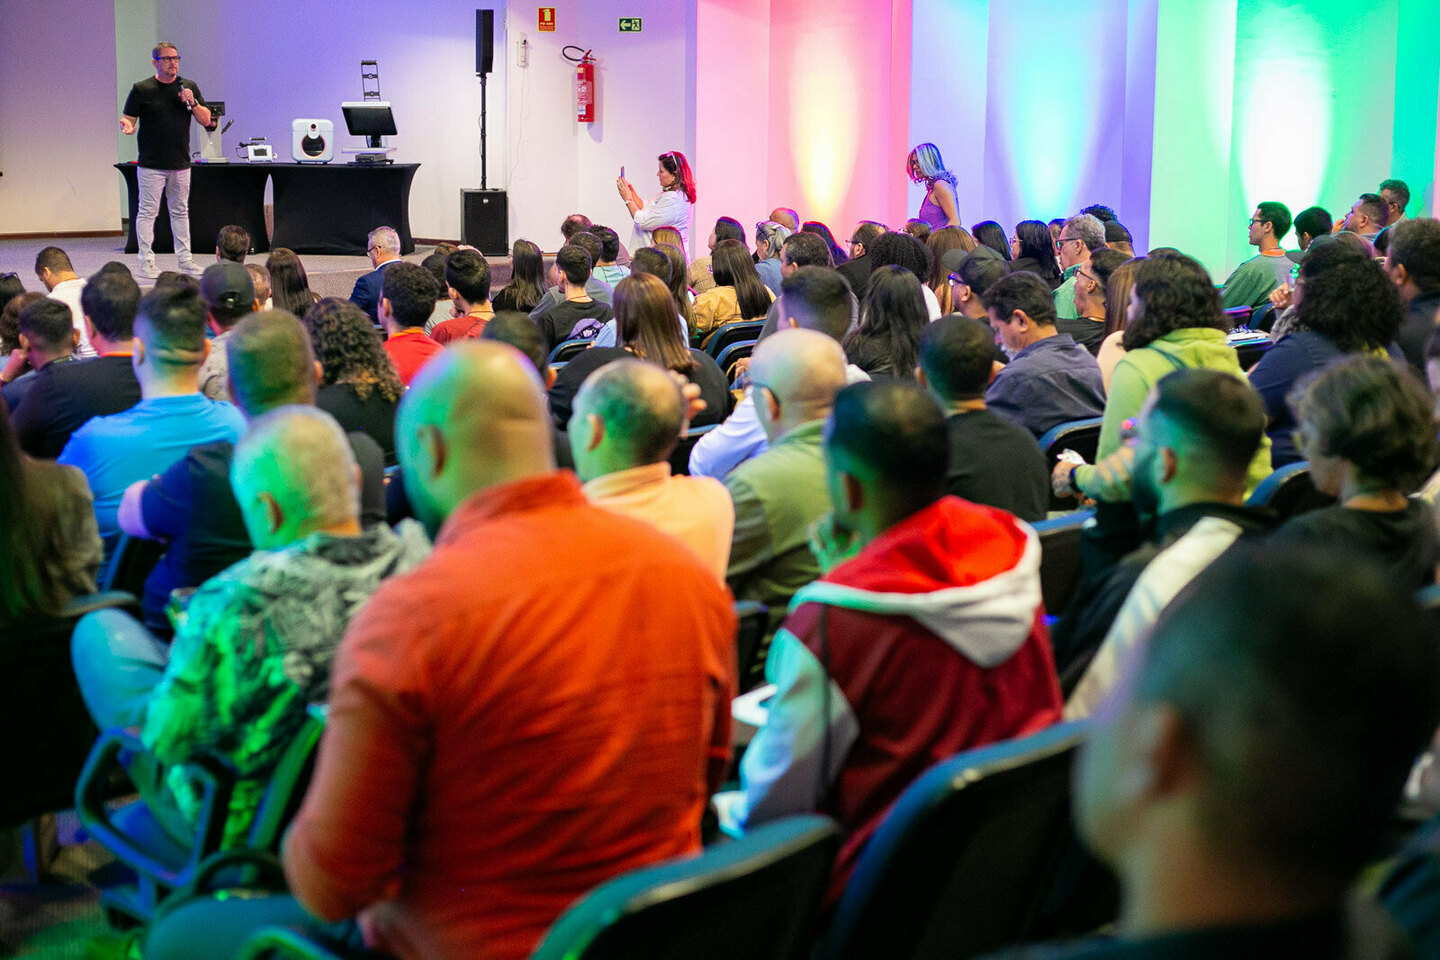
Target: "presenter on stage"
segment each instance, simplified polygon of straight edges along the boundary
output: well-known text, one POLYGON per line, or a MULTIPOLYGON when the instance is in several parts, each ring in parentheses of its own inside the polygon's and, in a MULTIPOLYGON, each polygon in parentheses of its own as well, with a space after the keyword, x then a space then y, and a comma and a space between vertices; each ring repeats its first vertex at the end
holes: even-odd
POLYGON ((907 161, 907 170, 911 181, 925 184, 927 193, 916 217, 935 230, 947 226, 961 226, 956 197, 957 181, 955 175, 946 169, 937 146, 931 143, 921 143, 912 150, 907 161))
POLYGON ((180 56, 174 44, 161 41, 151 52, 156 76, 135 83, 127 97, 119 123, 124 134, 138 134, 138 177, 139 197, 136 228, 142 277, 153 279, 159 276, 153 252, 154 227, 162 194, 167 198, 179 268, 186 273, 198 277, 203 271, 192 259, 187 202, 190 190, 190 150, 189 125, 192 117, 204 128, 213 120, 196 83, 179 76, 180 56))
POLYGON ((647 203, 640 198, 633 185, 622 175, 617 181, 617 188, 633 220, 637 245, 641 247, 649 245, 651 232, 661 227, 670 226, 679 231, 684 241, 688 257, 690 249, 690 226, 696 195, 694 178, 685 156, 676 150, 659 156, 657 174, 662 192, 647 203))

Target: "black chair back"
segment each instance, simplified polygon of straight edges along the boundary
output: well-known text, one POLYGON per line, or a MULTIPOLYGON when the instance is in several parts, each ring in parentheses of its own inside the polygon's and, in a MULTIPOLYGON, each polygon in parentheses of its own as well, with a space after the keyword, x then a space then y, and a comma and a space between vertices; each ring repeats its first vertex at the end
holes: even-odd
MULTIPOLYGON (((1087 463, 1095 463, 1103 417, 1092 417, 1060 424, 1047 431, 1039 440, 1039 446, 1044 456, 1047 467, 1053 467, 1059 455, 1068 448, 1082 456, 1087 463)), ((1053 511, 1074 510, 1079 503, 1075 498, 1059 498, 1052 493, 1049 509, 1053 511)))
POLYGON ((675 448, 670 454, 669 461, 673 475, 688 475, 690 455, 699 439, 719 424, 711 424, 705 426, 691 428, 682 434, 675 448))
POLYGON ((1082 570, 1082 532, 1084 525, 1094 517, 1094 510, 1085 510, 1037 523, 1033 526, 1039 536, 1041 548, 1040 574, 1042 595, 1046 613, 1055 617, 1063 613, 1080 581, 1082 570))
POLYGON ((167 549, 167 543, 121 534, 100 580, 100 591, 121 591, 143 597, 146 580, 167 549))
POLYGON ((737 638, 737 694, 745 693, 764 683, 764 669, 771 638, 767 636, 768 608, 763 604, 752 601, 739 601, 734 606, 739 622, 737 638))
POLYGON ((735 377, 735 368, 740 360, 751 356, 758 341, 751 339, 731 343, 722 350, 717 358, 717 364, 724 375, 727 382, 733 384, 735 377))
POLYGON ((756 340, 764 326, 764 320, 738 320, 725 323, 716 327, 707 334, 702 343, 702 348, 713 358, 718 359, 722 351, 731 344, 745 340, 756 340))
POLYGON ((820 816, 799 816, 768 823, 738 840, 708 848, 699 856, 631 872, 600 886, 558 918, 530 960, 706 960, 797 960, 808 956, 812 928, 841 840, 835 823, 820 816))
POLYGON ((934 766, 903 793, 864 849, 815 958, 823 960, 961 960, 1028 939, 1045 912, 1059 866, 1070 847, 1073 833, 1069 825, 1070 774, 1074 752, 1086 728, 1082 723, 1056 726, 1036 735, 967 752, 934 766))
POLYGON ((1305 512, 1334 504, 1335 498, 1316 489, 1309 472, 1308 463, 1302 462, 1293 463, 1274 471, 1259 484, 1247 500, 1247 506, 1270 508, 1283 520, 1305 512))
POLYGON ((558 364, 567 362, 588 348, 593 344, 593 338, 576 338, 563 341, 553 348, 548 357, 548 364, 553 370, 558 364))
POLYGON ((1274 344, 1267 336, 1238 343, 1234 345, 1240 367, 1244 371, 1250 371, 1274 344))

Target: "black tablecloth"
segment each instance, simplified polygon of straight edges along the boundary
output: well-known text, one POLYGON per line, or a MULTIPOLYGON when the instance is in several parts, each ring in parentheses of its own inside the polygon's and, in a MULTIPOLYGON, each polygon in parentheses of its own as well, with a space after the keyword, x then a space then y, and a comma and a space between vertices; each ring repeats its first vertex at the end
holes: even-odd
POLYGON ((272 245, 302 253, 344 255, 365 255, 368 233, 379 226, 392 226, 400 235, 402 255, 414 251, 408 212, 411 183, 419 164, 326 164, 273 163, 268 166, 273 180, 274 230, 272 245))
MULTIPOLYGON (((214 254, 216 236, 222 227, 232 224, 244 227, 250 235, 253 253, 267 252, 270 248, 266 232, 263 201, 266 180, 270 172, 264 164, 230 163, 226 164, 197 164, 192 167, 189 212, 192 252, 198 254, 214 254)), ((136 222, 138 207, 138 165, 131 162, 114 164, 125 180, 128 197, 130 225, 125 248, 126 253, 138 253, 136 222)), ((162 197, 155 227, 153 250, 158 253, 174 253, 174 246, 167 201, 162 197)))

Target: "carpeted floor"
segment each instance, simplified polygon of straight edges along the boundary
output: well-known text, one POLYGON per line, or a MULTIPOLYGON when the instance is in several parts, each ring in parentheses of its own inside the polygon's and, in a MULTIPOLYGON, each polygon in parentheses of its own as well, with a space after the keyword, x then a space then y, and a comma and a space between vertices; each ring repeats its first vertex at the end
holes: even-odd
POLYGON ((72 812, 58 815, 60 849, 43 882, 33 882, 21 856, 22 830, 0 831, 0 958, 26 958, 30 960, 124 960, 127 956, 128 937, 109 928, 99 903, 99 890, 88 882, 90 876, 113 861, 107 852, 96 843, 85 841, 80 834, 78 822, 72 812))

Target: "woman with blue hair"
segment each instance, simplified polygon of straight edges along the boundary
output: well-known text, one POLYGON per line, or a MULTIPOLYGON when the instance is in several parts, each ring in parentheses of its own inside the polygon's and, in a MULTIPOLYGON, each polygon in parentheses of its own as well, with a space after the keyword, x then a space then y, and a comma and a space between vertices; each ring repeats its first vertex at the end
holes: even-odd
POLYGON ((926 184, 926 194, 916 218, 929 224, 932 230, 948 226, 961 226, 956 196, 957 182, 955 175, 945 168, 940 152, 934 143, 920 143, 910 152, 907 162, 907 171, 912 182, 926 184))

